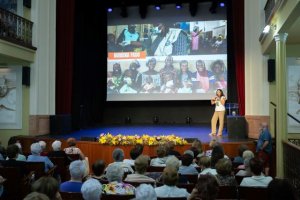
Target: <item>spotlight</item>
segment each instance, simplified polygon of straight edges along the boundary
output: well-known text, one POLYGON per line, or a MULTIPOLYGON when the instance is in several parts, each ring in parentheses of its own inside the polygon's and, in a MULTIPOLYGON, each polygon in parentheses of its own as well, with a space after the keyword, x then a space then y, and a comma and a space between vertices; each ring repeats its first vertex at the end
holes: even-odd
POLYGON ((110 6, 108 9, 107 7, 107 12, 111 13, 113 10, 110 6))
POLYGON ((161 11, 161 6, 159 5, 155 5, 155 10, 159 11, 160 9, 161 11))
POLYGON ((225 3, 224 2, 220 2, 219 5, 221 7, 225 7, 225 3))
POLYGON ((181 3, 177 3, 175 7, 177 8, 175 9, 181 9, 182 8, 182 4, 181 3))

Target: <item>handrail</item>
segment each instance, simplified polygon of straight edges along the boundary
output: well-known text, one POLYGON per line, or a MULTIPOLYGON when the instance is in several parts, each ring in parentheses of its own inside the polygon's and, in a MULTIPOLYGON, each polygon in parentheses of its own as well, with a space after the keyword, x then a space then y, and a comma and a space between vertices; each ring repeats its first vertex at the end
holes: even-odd
POLYGON ((31 49, 36 50, 37 48, 32 46, 32 32, 33 22, 30 21, 24 18, 6 10, 2 8, 0 8, 0 39, 6 40, 6 41, 14 43, 31 49))

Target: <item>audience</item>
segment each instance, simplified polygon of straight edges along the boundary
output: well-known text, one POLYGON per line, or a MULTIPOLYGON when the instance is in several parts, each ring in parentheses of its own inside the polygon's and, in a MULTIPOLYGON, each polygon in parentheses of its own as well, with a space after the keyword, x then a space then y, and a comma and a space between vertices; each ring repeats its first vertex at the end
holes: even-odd
POLYGON ((196 139, 197 140, 194 140, 190 149, 192 152, 193 150, 194 155, 194 159, 200 158, 200 157, 204 155, 204 153, 202 147, 202 142, 200 140, 196 139))
POLYGON ((64 150, 66 154, 79 154, 79 156, 81 160, 85 160, 85 156, 84 155, 80 149, 76 147, 76 139, 74 138, 68 138, 67 141, 67 143, 69 147, 65 148, 64 150))
POLYGON ((240 144, 242 145, 239 145, 238 150, 238 156, 234 157, 234 158, 233 162, 236 163, 242 163, 244 162, 243 155, 244 151, 248 150, 248 146, 244 144, 240 144))
POLYGON ((57 140, 56 140, 52 143, 52 147, 53 151, 49 151, 48 153, 48 157, 50 158, 55 157, 60 157, 64 158, 65 162, 65 165, 69 165, 69 164, 71 160, 70 160, 65 152, 66 151, 61 150, 61 143, 62 145, 61 141, 57 140))
MULTIPOLYGON (((254 153, 253 152, 249 150, 245 150, 243 153, 243 160, 251 160, 249 159, 254 158, 254 153)), ((245 169, 245 165, 243 162, 243 164, 238 166, 238 169, 245 169)))
POLYGON ((164 145, 159 145, 157 148, 156 153, 157 151, 157 158, 155 158, 151 159, 150 165, 153 166, 166 166, 166 161, 168 157, 167 158, 166 146, 164 145))
POLYGON ((42 151, 40 154, 42 156, 47 156, 48 154, 47 150, 46 152, 46 147, 47 145, 45 141, 39 141, 38 143, 40 144, 42 151))
POLYGON ((204 157, 201 157, 199 161, 199 165, 201 169, 201 171, 199 175, 199 176, 202 175, 209 174, 213 175, 217 175, 217 173, 216 169, 212 169, 211 166, 211 158, 207 156, 202 156, 204 157))
POLYGON ((120 166, 123 169, 124 173, 132 173, 130 174, 134 173, 134 171, 130 165, 126 163, 123 162, 124 158, 124 151, 122 149, 118 148, 117 148, 113 151, 112 155, 114 162, 109 164, 106 169, 107 172, 109 168, 118 165, 116 166, 120 166))
POLYGON ((128 174, 125 180, 126 181, 138 182, 149 183, 154 183, 155 181, 155 180, 145 175, 148 165, 149 158, 148 156, 140 155, 135 161, 135 170, 136 170, 134 174, 128 174))
POLYGON ((103 187, 103 193, 108 194, 114 194, 133 195, 135 191, 135 190, 134 186, 122 182, 122 180, 124 175, 124 171, 121 165, 112 165, 111 167, 107 168, 106 175, 107 178, 109 182, 108 184, 104 184, 103 187))
POLYGON ((44 162, 45 164, 45 172, 46 172, 53 167, 54 167, 54 165, 47 156, 41 156, 40 154, 42 151, 42 149, 39 143, 33 143, 30 148, 31 150, 31 154, 33 155, 29 155, 27 161, 30 162, 44 162))
POLYGON ((134 162, 136 158, 142 154, 143 150, 143 146, 141 145, 137 145, 135 146, 131 149, 130 154, 131 159, 124 159, 123 162, 129 164, 130 166, 134 166, 134 162))
POLYGON ((274 179, 269 183, 268 188, 269 199, 272 200, 299 200, 299 195, 298 197, 297 192, 295 186, 291 184, 288 180, 284 179, 274 179))
POLYGON ((82 185, 81 190, 82 195, 84 200, 100 200, 101 198, 102 190, 102 186, 99 181, 96 180, 91 178, 91 179, 86 180, 82 185))
POLYGON ((93 175, 92 173, 91 178, 95 179, 102 183, 102 182, 106 182, 107 180, 104 174, 105 169, 106 165, 104 161, 102 160, 98 160, 94 163, 93 163, 92 167, 93 175))
POLYGON ((36 192, 32 192, 28 194, 23 200, 50 200, 48 196, 42 193, 36 192))
POLYGON ((60 191, 65 192, 81 192, 82 180, 84 176, 85 170, 85 165, 82 160, 77 160, 72 162, 71 163, 69 167, 69 168, 71 179, 68 181, 61 183, 60 187, 60 191))
POLYGON ((157 195, 157 197, 186 197, 188 198, 190 194, 188 193, 186 189, 176 187, 176 185, 178 182, 179 177, 177 172, 176 169, 170 167, 166 167, 163 172, 163 181, 164 185, 156 188, 155 187, 155 191, 157 195))
POLYGON ((224 151, 222 146, 221 145, 217 145, 213 147, 211 157, 211 167, 214 168, 215 168, 215 166, 219 159, 220 159, 224 158, 225 154, 224 156, 224 151))
POLYGON ((250 165, 249 163, 250 159, 248 158, 244 160, 244 169, 239 170, 236 174, 236 176, 251 176, 252 174, 250 169, 250 165))
POLYGON ((234 176, 232 174, 232 164, 230 159, 223 158, 219 160, 218 161, 216 164, 216 169, 217 173, 216 177, 219 183, 219 186, 236 186, 237 184, 237 183, 234 176))
POLYGON ((38 180, 33 183, 32 187, 32 191, 35 192, 41 193, 47 195, 47 197, 51 200, 60 200, 62 199, 59 192, 59 185, 56 179, 52 177, 47 177, 45 176, 38 179, 38 180))
POLYGON ((135 193, 135 199, 133 200, 156 200, 157 198, 156 192, 155 191, 152 185, 148 184, 141 184, 140 186, 136 188, 135 193))
POLYGON ((207 174, 208 175, 201 175, 199 178, 195 188, 193 190, 190 196, 189 200, 215 200, 217 197, 219 189, 219 186, 217 181, 215 177, 211 175, 207 174))
POLYGON ((240 185, 242 186, 253 187, 267 187, 270 182, 272 179, 273 178, 269 176, 265 176, 262 172, 263 172, 263 163, 260 159, 256 158, 252 158, 250 161, 250 169, 252 173, 252 176, 243 178, 243 179, 240 185))
POLYGON ((178 157, 182 156, 181 155, 178 151, 175 150, 175 143, 172 141, 170 141, 166 144, 167 146, 168 151, 167 149, 167 155, 169 156, 173 156, 171 155, 178 157))
MULTIPOLYGON (((179 168, 179 169, 178 173, 183 175, 188 174, 198 174, 198 172, 194 166, 193 165, 193 156, 190 154, 187 153, 182 156, 182 164, 179 168)), ((191 153, 193 153, 192 150, 191 153)))

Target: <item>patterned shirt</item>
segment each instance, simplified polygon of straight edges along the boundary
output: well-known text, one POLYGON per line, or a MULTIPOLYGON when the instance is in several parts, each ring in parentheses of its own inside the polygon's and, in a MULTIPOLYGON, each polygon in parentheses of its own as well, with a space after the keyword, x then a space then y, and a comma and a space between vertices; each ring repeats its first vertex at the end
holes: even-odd
POLYGON ((108 194, 118 194, 129 195, 133 195, 135 192, 135 187, 129 184, 123 183, 122 182, 120 183, 114 181, 108 184, 104 184, 102 187, 102 189, 103 193, 108 194))

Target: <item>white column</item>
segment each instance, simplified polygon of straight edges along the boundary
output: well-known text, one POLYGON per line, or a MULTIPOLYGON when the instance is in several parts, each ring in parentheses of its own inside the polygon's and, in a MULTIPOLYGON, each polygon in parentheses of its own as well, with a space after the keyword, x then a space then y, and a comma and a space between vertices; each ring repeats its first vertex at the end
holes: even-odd
POLYGON ((35 60, 33 64, 31 64, 31 75, 30 98, 30 115, 50 115, 55 113, 55 78, 56 56, 56 0, 32 0, 31 19, 34 23, 33 28, 33 46, 37 47, 36 55, 35 60))
POLYGON ((288 34, 286 33, 279 33, 274 36, 276 43, 276 106, 276 128, 277 132, 276 137, 276 176, 282 178, 283 178, 284 174, 283 167, 283 148, 282 141, 286 139, 287 137, 287 93, 286 95, 287 87, 286 81, 287 72, 286 67, 287 69, 286 62, 286 41, 288 34))

